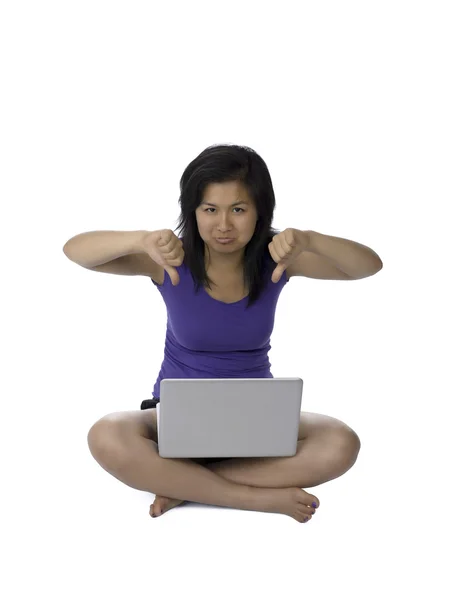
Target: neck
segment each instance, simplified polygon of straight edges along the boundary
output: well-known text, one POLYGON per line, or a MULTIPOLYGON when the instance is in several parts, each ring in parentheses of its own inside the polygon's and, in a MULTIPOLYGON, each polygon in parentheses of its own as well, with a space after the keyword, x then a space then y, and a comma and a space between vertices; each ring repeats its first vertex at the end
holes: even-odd
POLYGON ((240 273, 243 268, 243 254, 237 255, 226 255, 212 256, 205 246, 205 255, 204 257, 206 270, 223 272, 231 274, 234 273, 240 273))

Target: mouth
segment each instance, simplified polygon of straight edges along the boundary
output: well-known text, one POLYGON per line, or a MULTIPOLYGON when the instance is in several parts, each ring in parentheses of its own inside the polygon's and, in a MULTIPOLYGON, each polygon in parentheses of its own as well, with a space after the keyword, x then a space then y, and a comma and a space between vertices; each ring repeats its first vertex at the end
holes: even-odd
POLYGON ((216 240, 220 243, 229 243, 235 240, 234 239, 234 238, 216 238, 216 240))

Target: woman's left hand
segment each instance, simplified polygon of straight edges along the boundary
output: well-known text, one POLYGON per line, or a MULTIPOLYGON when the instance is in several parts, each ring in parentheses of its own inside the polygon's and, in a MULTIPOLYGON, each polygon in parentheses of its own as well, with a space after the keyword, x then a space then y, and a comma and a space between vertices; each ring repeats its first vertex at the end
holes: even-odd
POLYGON ((287 228, 286 230, 274 236, 268 247, 272 259, 278 264, 272 275, 272 282, 277 283, 281 278, 283 272, 296 260, 300 253, 309 248, 309 235, 307 232, 291 228, 287 228))

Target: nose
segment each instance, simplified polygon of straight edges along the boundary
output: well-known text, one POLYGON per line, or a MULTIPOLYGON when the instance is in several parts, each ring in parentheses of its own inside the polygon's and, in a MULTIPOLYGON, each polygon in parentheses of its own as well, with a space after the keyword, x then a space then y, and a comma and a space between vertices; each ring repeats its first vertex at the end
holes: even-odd
POLYGON ((219 223, 219 231, 224 233, 230 230, 230 218, 225 214, 220 218, 219 223))

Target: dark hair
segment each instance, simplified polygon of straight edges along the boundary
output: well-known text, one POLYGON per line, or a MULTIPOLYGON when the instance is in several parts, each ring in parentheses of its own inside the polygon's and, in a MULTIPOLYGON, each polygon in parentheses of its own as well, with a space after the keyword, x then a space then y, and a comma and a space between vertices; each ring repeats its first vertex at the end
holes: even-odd
POLYGON ((249 291, 247 309, 258 299, 271 276, 275 266, 268 249, 268 244, 279 231, 271 227, 275 206, 275 196, 269 171, 264 160, 250 147, 234 145, 212 145, 201 152, 187 167, 182 175, 180 182, 181 194, 179 200, 181 212, 176 229, 181 231, 179 237, 183 238, 184 262, 191 272, 196 286, 195 292, 197 293, 202 285, 210 286, 211 280, 207 275, 204 260, 204 242, 200 236, 197 225, 195 212, 202 200, 205 189, 208 184, 238 181, 244 184, 256 207, 258 218, 253 237, 245 247, 244 258, 244 279, 249 291))

